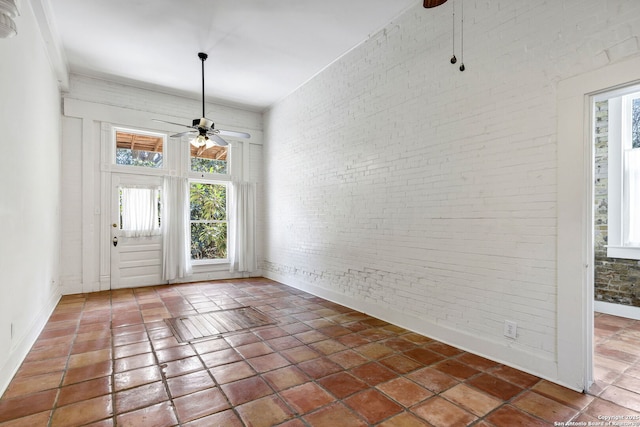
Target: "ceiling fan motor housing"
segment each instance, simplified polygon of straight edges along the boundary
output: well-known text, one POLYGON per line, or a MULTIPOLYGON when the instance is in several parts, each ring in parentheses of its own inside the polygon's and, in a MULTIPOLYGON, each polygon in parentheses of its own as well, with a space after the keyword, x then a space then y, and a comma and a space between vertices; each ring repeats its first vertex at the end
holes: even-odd
POLYGON ((192 124, 192 126, 196 127, 201 128, 213 129, 214 125, 213 121, 203 117, 204 118, 197 119, 193 119, 192 124))

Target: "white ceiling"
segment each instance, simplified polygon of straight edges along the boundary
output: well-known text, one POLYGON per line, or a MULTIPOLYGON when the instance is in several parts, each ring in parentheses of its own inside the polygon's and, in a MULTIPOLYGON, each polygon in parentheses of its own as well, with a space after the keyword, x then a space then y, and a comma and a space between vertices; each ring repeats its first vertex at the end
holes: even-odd
POLYGON ((205 63, 206 99, 259 111, 282 99, 338 58, 374 34, 410 7, 421 4, 420 0, 128 0, 50 0, 54 26, 59 36, 71 72, 149 88, 199 97, 201 92, 201 63, 196 55, 201 51, 210 55, 205 63))

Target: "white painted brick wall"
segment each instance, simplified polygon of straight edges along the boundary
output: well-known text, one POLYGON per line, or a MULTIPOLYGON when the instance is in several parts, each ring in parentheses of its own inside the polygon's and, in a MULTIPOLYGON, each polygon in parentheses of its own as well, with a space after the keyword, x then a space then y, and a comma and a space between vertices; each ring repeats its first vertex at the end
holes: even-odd
POLYGON ((264 271, 293 284, 312 285, 455 330, 466 332, 489 342, 506 342, 501 334, 504 319, 514 320, 519 326, 519 339, 510 345, 540 359, 555 360, 556 338, 556 235, 557 137, 556 83, 563 79, 639 54, 640 1, 561 0, 550 2, 467 0, 465 4, 465 73, 451 65, 451 5, 429 10, 416 6, 270 110, 265 116, 266 228, 268 232, 264 271))

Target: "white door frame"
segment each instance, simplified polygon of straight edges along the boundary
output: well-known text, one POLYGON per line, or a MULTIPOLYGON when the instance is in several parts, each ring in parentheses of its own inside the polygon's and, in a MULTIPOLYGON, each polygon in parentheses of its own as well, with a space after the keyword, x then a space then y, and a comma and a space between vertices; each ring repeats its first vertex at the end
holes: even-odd
POLYGON ((632 59, 612 64, 559 82, 557 93, 558 127, 557 141, 558 151, 558 226, 557 281, 558 296, 557 319, 557 344, 558 382, 576 390, 587 390, 593 381, 593 307, 594 303, 593 274, 593 171, 592 110, 592 97, 596 94, 639 82, 640 56, 632 59))

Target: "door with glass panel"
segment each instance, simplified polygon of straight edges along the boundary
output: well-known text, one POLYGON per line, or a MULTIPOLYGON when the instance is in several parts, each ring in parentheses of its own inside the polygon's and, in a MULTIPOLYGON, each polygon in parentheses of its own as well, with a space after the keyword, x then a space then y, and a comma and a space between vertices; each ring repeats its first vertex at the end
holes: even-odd
POLYGON ((162 279, 162 240, 161 227, 162 177, 130 174, 112 174, 111 199, 111 238, 109 242, 111 258, 110 277, 111 289, 136 287, 161 284, 166 283, 162 279))

